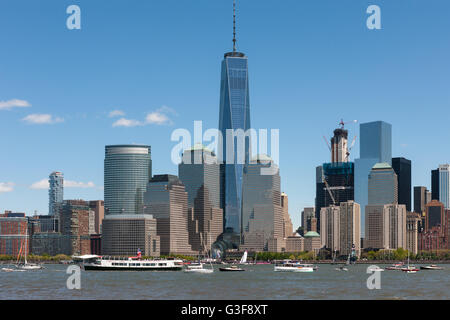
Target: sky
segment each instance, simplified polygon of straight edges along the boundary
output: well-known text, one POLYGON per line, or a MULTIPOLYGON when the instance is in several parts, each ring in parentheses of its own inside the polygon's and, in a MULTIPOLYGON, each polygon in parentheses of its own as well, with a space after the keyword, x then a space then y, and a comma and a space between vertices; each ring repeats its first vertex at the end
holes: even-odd
MULTIPOLYGON (((204 129, 217 128, 219 120, 220 72, 224 52, 232 51, 232 0, 188 0, 142 1, 108 0, 86 1, 44 0, 40 1, 2 0, 0 4, 0 183, 0 210, 44 214, 48 214, 48 192, 46 182, 51 171, 63 171, 66 180, 64 199, 103 200, 103 165, 105 144, 149 144, 152 149, 153 174, 177 174, 177 167, 171 160, 171 150, 177 144, 169 138, 175 129, 184 128, 192 132, 194 120, 202 120, 204 129), (74 4, 81 8, 81 29, 68 30, 66 22, 70 15, 65 9, 74 4)), ((350 139, 358 136, 349 160, 359 157, 359 123, 382 120, 393 125, 393 157, 401 156, 412 160, 412 184, 430 187, 430 171, 440 164, 450 162, 450 78, 450 1, 400 0, 392 1, 370 0, 237 0, 237 48, 249 57, 251 125, 257 129, 279 129, 281 189, 289 196, 289 210, 295 228, 301 224, 302 208, 315 205, 315 167, 331 160, 323 135, 329 139, 341 119, 359 122, 347 124, 350 139), (368 6, 374 4, 381 8, 381 30, 369 30, 366 25, 368 6)))

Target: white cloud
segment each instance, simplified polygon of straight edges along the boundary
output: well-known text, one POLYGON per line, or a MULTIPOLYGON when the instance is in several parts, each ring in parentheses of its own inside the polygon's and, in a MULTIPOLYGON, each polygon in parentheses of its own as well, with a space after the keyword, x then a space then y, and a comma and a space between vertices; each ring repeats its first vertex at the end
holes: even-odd
POLYGON ((49 188, 49 184, 48 179, 43 179, 39 181, 34 183, 29 187, 32 189, 47 189, 49 188))
POLYGON ((59 117, 53 117, 52 115, 48 114, 30 114, 22 119, 22 120, 31 124, 50 124, 59 123, 64 121, 64 119, 59 117))
POLYGON ((108 116, 111 117, 123 116, 126 114, 123 111, 119 110, 114 110, 110 112, 108 116))
POLYGON ((4 193, 13 191, 15 184, 11 182, 5 182, 7 183, 0 182, 0 193, 4 193))
POLYGON ((64 187, 69 188, 94 188, 95 186, 96 185, 92 182, 86 182, 88 183, 72 181, 68 180, 64 180, 64 187))
POLYGON ((24 100, 14 99, 10 99, 12 100, 4 101, 0 101, 0 110, 9 110, 16 107, 31 107, 31 104, 28 102, 24 100))
POLYGON ((130 119, 122 118, 114 122, 112 126, 115 127, 132 127, 144 125, 139 121, 130 119))
MULTIPOLYGON (((64 187, 67 188, 94 188, 95 184, 92 182, 86 182, 88 183, 72 181, 68 180, 64 180, 64 187)), ((47 189, 49 188, 49 184, 48 179, 43 179, 33 184, 29 187, 32 189, 47 189)))
POLYGON ((171 122, 170 119, 164 114, 156 111, 154 112, 148 113, 146 117, 146 123, 149 124, 155 124, 160 125, 171 122))
MULTIPOLYGON (((115 127, 131 127, 149 125, 153 124, 160 125, 169 124, 173 124, 173 122, 170 118, 169 115, 179 116, 176 111, 166 106, 162 106, 162 107, 154 111, 147 114, 144 121, 122 118, 114 122, 112 126, 115 127)), ((115 110, 118 111, 120 110, 115 110)))

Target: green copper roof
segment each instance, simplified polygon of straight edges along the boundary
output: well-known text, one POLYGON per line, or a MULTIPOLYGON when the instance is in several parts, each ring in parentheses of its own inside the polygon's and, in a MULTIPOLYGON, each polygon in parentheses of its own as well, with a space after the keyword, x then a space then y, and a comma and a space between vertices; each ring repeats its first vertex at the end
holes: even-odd
POLYGON ((307 232, 304 236, 305 237, 320 237, 320 236, 317 232, 313 231, 311 231, 307 232))
POLYGON ((371 168, 374 169, 392 169, 391 165, 390 165, 387 163, 377 163, 371 168))

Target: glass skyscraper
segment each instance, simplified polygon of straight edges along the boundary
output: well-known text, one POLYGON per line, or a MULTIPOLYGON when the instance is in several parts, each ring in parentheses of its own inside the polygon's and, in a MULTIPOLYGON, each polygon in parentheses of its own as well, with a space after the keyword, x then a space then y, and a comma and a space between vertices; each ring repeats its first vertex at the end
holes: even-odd
POLYGON ((143 196, 148 183, 151 178, 151 153, 150 146, 136 145, 114 145, 105 147, 104 174, 104 195, 105 217, 109 215, 125 214, 126 215, 143 213, 143 196))
POLYGON ((49 177, 49 215, 54 215, 58 214, 63 201, 64 181, 64 177, 63 173, 59 172, 52 172, 49 177))
MULTIPOLYGON (((368 203, 368 176, 373 166, 378 163, 387 163, 392 166, 392 125, 382 121, 377 121, 373 122, 365 123, 360 124, 360 158, 355 160, 354 192, 355 202, 360 203, 361 213, 361 225, 365 227, 365 207, 368 203)), ((364 228, 361 228, 361 236, 364 237, 364 228)))
POLYGON ((439 201, 443 203, 445 209, 450 209, 450 165, 448 164, 444 164, 439 166, 439 201))
POLYGON ((222 153, 219 157, 222 163, 220 168, 221 180, 221 206, 224 211, 224 230, 226 235, 231 237, 231 241, 236 248, 240 243, 242 207, 242 194, 243 174, 245 163, 248 163, 250 144, 250 138, 245 136, 244 149, 239 148, 238 138, 233 135, 232 139, 227 136, 227 132, 230 128, 234 133, 240 129, 246 132, 250 127, 249 85, 248 76, 248 61, 246 56, 242 53, 234 51, 225 54, 222 62, 221 81, 219 129, 223 136, 222 144, 219 149, 222 153), (227 153, 234 150, 234 156, 227 153), (242 163, 239 159, 244 159, 244 163, 242 163))

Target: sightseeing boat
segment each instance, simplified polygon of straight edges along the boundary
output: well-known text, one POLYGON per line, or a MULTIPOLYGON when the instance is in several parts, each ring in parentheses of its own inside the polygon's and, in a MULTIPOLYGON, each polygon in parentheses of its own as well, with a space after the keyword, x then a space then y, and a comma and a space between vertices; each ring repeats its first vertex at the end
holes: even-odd
POLYGON ((141 254, 139 249, 137 257, 115 257, 91 255, 78 257, 74 257, 83 261, 84 270, 91 271, 179 271, 183 269, 183 261, 178 259, 164 259, 160 260, 150 259, 141 259, 141 254))
POLYGON ((316 269, 313 265, 309 264, 304 264, 288 262, 287 262, 280 264, 276 264, 274 267, 274 271, 289 272, 314 272, 316 269))

